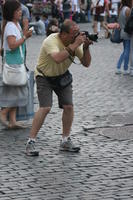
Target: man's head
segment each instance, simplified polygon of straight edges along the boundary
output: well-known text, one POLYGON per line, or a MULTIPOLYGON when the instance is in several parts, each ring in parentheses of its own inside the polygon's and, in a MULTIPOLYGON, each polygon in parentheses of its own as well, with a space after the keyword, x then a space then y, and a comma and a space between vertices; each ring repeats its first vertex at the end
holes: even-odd
POLYGON ((48 14, 44 12, 43 11, 43 16, 42 14, 43 19, 48 19, 48 14))
POLYGON ((62 41, 65 45, 67 45, 74 42, 76 36, 78 35, 79 31, 79 27, 75 22, 68 19, 66 19, 63 23, 60 29, 60 37, 62 41))
POLYGON ((35 16, 35 20, 38 22, 40 19, 40 17, 39 16, 35 16))

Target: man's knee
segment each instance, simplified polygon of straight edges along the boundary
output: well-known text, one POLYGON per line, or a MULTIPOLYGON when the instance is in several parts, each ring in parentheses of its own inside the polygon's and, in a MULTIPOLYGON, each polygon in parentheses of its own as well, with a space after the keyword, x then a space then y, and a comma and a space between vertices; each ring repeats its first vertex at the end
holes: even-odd
POLYGON ((41 112, 44 114, 48 114, 50 112, 51 108, 52 107, 40 107, 39 110, 41 112))
POLYGON ((64 111, 69 113, 72 112, 73 112, 73 105, 64 105, 63 107, 64 111))

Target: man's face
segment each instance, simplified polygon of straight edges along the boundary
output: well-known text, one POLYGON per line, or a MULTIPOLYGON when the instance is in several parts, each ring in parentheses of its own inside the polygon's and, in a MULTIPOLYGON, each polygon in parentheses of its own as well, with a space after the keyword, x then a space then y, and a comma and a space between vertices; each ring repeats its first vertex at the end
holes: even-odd
POLYGON ((68 40, 71 42, 69 43, 73 43, 75 40, 75 39, 79 32, 79 26, 75 24, 74 27, 73 25, 69 32, 68 34, 67 32, 68 38, 68 40))

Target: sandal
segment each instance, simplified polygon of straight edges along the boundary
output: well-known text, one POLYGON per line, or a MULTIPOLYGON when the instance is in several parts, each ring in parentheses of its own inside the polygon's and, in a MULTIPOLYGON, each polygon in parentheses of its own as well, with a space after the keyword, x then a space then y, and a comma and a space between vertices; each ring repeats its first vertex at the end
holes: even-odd
POLYGON ((15 123, 17 124, 9 124, 8 127, 10 129, 22 129, 27 128, 27 127, 21 124, 15 123))
POLYGON ((8 121, 4 120, 2 117, 1 112, 0 115, 0 121, 3 126, 8 127, 9 124, 8 121))

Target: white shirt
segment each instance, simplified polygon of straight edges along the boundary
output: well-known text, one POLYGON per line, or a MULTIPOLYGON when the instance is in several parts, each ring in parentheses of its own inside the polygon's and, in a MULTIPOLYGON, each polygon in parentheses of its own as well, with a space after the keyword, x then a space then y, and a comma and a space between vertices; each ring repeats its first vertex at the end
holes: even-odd
POLYGON ((79 0, 72 0, 72 10, 74 13, 74 5, 76 5, 76 12, 80 12, 79 0))
POLYGON ((17 41, 18 40, 21 38, 22 38, 22 33, 21 32, 22 30, 18 22, 19 29, 15 24, 16 23, 11 22, 7 22, 6 27, 5 25, 4 36, 3 46, 4 50, 11 50, 8 45, 7 38, 9 36, 15 36, 17 41))
POLYGON ((37 30, 38 30, 38 34, 43 35, 45 34, 45 26, 42 20, 40 18, 40 20, 36 22, 37 30))

